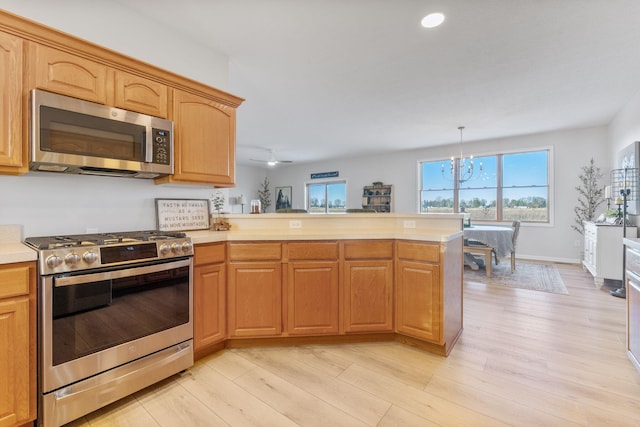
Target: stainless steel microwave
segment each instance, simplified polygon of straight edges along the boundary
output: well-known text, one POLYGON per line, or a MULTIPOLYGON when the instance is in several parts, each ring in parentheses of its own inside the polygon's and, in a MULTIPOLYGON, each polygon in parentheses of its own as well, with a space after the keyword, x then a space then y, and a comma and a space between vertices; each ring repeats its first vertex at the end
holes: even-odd
POLYGON ((30 94, 30 170, 139 178, 155 178, 173 173, 173 121, 81 100, 40 90, 34 89, 30 94))

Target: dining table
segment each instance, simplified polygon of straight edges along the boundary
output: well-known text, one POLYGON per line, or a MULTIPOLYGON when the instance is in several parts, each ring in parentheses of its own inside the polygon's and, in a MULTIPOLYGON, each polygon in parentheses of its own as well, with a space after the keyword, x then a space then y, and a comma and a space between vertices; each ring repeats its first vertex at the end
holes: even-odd
POLYGON ((472 226, 464 228, 464 240, 475 240, 493 247, 496 253, 498 259, 502 258, 510 254, 513 250, 513 237, 514 229, 511 227, 488 225, 472 225, 472 226))

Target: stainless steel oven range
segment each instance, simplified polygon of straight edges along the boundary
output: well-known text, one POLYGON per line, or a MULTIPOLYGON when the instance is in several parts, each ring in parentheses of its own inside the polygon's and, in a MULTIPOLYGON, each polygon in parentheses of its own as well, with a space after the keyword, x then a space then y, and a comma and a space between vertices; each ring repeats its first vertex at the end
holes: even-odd
POLYGON ((60 426, 193 365, 193 244, 183 233, 144 231, 133 232, 26 238, 25 243, 39 252, 38 315, 38 386, 39 390, 38 425, 60 426))

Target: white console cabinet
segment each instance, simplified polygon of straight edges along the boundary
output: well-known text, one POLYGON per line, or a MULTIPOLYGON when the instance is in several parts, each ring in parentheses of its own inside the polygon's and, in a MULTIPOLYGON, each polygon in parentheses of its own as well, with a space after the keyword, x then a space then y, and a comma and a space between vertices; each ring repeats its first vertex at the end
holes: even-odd
MULTIPOLYGON (((623 280, 623 254, 624 250, 623 239, 623 227, 619 225, 613 225, 602 223, 584 222, 584 252, 583 267, 591 273, 594 277, 594 282, 599 289, 602 286, 604 279, 623 280)), ((626 237, 634 238, 637 237, 637 227, 633 226, 626 226, 626 237)))

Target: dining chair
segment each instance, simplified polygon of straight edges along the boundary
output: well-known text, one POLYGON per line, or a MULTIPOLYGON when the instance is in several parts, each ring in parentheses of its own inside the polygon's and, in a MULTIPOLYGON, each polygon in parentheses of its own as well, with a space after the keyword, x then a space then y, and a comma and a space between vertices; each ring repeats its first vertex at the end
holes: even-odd
POLYGON ((511 252, 511 272, 514 272, 516 267, 516 244, 519 233, 520 224, 520 220, 515 220, 512 224, 513 231, 512 240, 512 244, 513 248, 511 252))
POLYGON ((497 266, 499 262, 499 260, 496 253, 494 248, 486 243, 471 239, 464 239, 464 246, 463 251, 467 254, 475 254, 482 255, 484 259, 485 268, 487 277, 491 277, 492 269, 492 259, 496 260, 494 261, 497 266))

